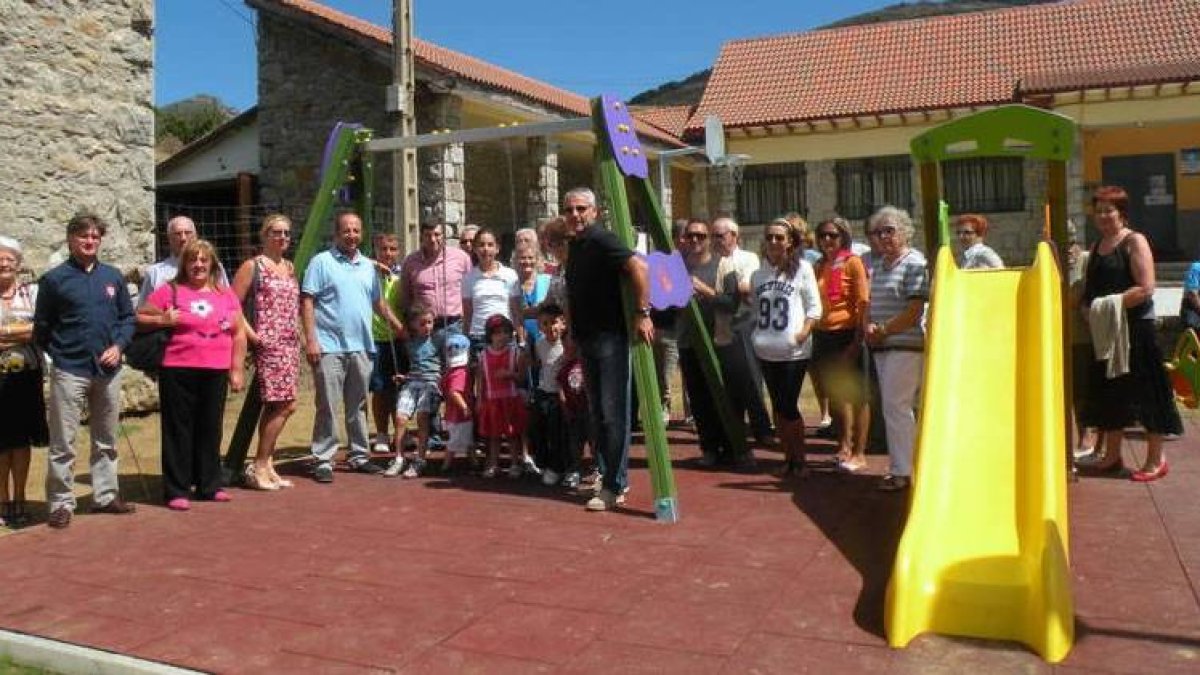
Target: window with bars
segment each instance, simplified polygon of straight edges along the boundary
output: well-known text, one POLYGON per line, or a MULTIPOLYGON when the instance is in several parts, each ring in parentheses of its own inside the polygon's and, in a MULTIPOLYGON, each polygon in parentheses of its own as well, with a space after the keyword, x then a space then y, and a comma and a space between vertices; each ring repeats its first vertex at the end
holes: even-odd
POLYGON ((746 166, 737 193, 738 217, 742 223, 765 223, 784 213, 793 211, 806 213, 806 170, 803 162, 746 166))
POLYGON ((995 157, 988 158, 949 160, 942 163, 943 194, 954 213, 971 212, 979 213, 1021 211, 1025 209, 1024 180, 1024 159, 1019 157, 995 157))
POLYGON ((910 158, 906 155, 836 161, 835 168, 837 183, 837 211, 843 217, 853 219, 865 218, 881 206, 888 205, 911 209, 913 203, 912 170, 910 158))

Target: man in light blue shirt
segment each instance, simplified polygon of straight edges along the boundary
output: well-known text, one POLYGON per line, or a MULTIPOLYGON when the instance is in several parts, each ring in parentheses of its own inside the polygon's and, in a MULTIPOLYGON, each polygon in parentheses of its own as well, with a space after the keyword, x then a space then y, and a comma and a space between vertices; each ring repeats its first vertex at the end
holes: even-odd
POLYGON ((332 459, 339 445, 334 422, 335 405, 339 399, 343 402, 348 446, 347 461, 352 470, 372 474, 383 472, 383 468, 370 462, 365 407, 372 364, 370 356, 375 349, 371 328, 372 310, 387 321, 398 338, 404 338, 404 326, 383 300, 379 279, 373 261, 358 251, 362 236, 362 223, 359 215, 344 211, 335 217, 334 247, 315 255, 306 269, 301 289, 301 315, 306 342, 306 356, 314 371, 316 405, 311 451, 317 462, 313 478, 319 483, 333 482, 332 459))

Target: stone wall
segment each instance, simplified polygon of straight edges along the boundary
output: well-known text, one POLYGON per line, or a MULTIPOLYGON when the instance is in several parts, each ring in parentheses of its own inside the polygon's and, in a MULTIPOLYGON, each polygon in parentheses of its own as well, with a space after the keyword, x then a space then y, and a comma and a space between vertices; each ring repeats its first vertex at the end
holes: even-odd
POLYGON ((100 215, 110 227, 102 248, 102 258, 127 270, 148 262, 153 250, 154 177, 152 87, 152 0, 59 0, 55 2, 27 2, 0 0, 0 158, 0 233, 18 238, 26 249, 26 265, 39 274, 65 257, 65 222, 82 210, 100 215))
MULTIPOLYGON (((97 214, 109 225, 100 258, 127 271, 148 263, 153 255, 154 205, 154 121, 152 104, 153 0, 57 0, 53 2, 0 1, 0 158, 0 233, 17 238, 24 247, 26 268, 36 277, 67 257, 65 223, 80 211, 97 214)), ((127 369, 123 388, 124 410, 149 410, 157 407, 157 391, 148 379, 127 369)))
MULTIPOLYGON (((260 143, 262 170, 260 181, 262 200, 268 204, 309 205, 315 197, 324 145, 332 128, 339 121, 361 123, 374 130, 378 136, 390 136, 391 125, 385 112, 385 96, 390 77, 389 65, 367 48, 359 49, 293 23, 283 21, 266 12, 258 14, 258 76, 260 143)), ((385 153, 375 156, 375 203, 383 208, 391 205, 391 157, 385 153)))

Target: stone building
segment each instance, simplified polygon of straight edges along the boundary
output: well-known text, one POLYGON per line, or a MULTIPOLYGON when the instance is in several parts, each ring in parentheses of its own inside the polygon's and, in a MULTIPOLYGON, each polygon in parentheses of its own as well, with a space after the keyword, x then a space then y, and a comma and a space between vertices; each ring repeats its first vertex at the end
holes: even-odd
POLYGON ((100 215, 110 226, 102 254, 104 259, 126 270, 147 262, 152 254, 154 191, 152 80, 153 0, 59 0, 52 2, 0 1, 0 118, 0 233, 18 238, 26 249, 26 265, 37 275, 65 256, 65 223, 80 210, 100 215))
MULTIPOLYGON (((385 111, 386 88, 391 84, 392 42, 391 31, 308 0, 245 0, 258 13, 259 127, 262 170, 259 180, 263 202, 286 207, 311 203, 316 186, 323 145, 337 121, 358 122, 374 130, 376 138, 391 136, 393 125, 385 111)), ((444 221, 453 229, 467 222, 488 224, 503 233, 557 213, 560 189, 592 184, 592 138, 587 133, 549 138, 529 138, 419 150, 421 219, 444 221)), ((588 115, 589 99, 417 38, 414 42, 417 81, 416 108, 418 133, 548 121, 588 115)), ((389 155, 376 155, 375 205, 383 216, 391 210, 391 171, 389 155)), ((638 124, 649 157, 655 157, 657 149, 682 146, 677 138, 648 122, 638 124)))

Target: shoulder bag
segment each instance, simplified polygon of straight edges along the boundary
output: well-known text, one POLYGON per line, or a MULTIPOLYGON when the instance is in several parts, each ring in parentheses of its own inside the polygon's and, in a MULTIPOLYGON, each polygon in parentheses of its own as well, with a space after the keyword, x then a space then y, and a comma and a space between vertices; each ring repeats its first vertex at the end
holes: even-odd
MULTIPOLYGON (((148 375, 154 375, 161 369, 166 347, 174 331, 173 327, 165 327, 149 331, 136 333, 125 351, 125 361, 127 365, 148 375)), ((171 285, 171 308, 177 307, 177 286, 172 280, 171 285)))

